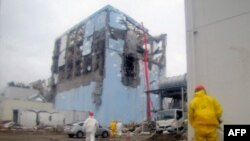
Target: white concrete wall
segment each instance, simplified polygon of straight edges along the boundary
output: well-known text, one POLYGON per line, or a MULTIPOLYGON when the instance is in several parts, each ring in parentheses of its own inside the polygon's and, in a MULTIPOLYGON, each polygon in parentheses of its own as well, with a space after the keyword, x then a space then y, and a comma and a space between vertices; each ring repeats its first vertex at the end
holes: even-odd
POLYGON ((46 125, 51 125, 51 121, 49 120, 51 115, 51 113, 45 111, 43 112, 39 112, 38 114, 39 124, 46 125))
POLYGON ((1 109, 2 109, 2 113, 0 121, 1 120, 12 120, 13 118, 13 110, 17 109, 18 110, 26 110, 28 109, 37 110, 52 111, 53 109, 53 104, 51 103, 32 102, 30 101, 12 100, 3 100, 1 104, 0 110, 1 109))
POLYGON ((61 126, 62 128, 65 124, 65 120, 66 120, 62 113, 53 113, 51 114, 52 118, 52 121, 51 122, 53 127, 61 126))
MULTIPOLYGON (((65 117, 62 113, 54 112, 50 112, 44 111, 42 112, 38 112, 38 116, 40 124, 51 126, 55 127, 60 126, 64 126, 65 122, 65 117)), ((66 116, 68 116, 67 114, 66 116)))
POLYGON ((22 127, 27 128, 32 128, 36 126, 36 119, 37 115, 35 111, 29 111, 23 110, 25 111, 20 111, 19 116, 19 123, 22 127))
MULTIPOLYGON (((205 85, 209 94, 214 96, 219 100, 222 105, 224 110, 222 120, 223 118, 223 124, 250 124, 250 109, 249 111, 250 103, 249 101, 250 97, 250 23, 250 0, 185 0, 186 7, 187 57, 188 87, 188 100, 192 98, 195 85, 200 83, 205 85)), ((192 128, 189 127, 189 140, 191 141, 193 134, 192 128)))
POLYGON ((39 93, 39 91, 34 89, 29 88, 13 87, 8 86, 8 88, 7 86, 3 93, 4 94, 3 97, 7 99, 14 99, 27 100, 28 97, 33 95, 39 93))

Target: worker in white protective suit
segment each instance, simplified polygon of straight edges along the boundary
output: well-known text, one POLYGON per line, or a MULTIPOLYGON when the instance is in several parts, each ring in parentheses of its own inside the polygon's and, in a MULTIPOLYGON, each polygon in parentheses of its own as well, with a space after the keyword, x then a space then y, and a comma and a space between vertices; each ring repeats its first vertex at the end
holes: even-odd
POLYGON ((98 127, 98 122, 94 117, 93 118, 94 114, 93 112, 89 112, 89 117, 84 121, 83 130, 85 133, 86 137, 86 141, 95 141, 95 134, 98 127))
POLYGON ((117 134, 120 138, 122 134, 122 132, 123 125, 119 120, 116 125, 117 134))

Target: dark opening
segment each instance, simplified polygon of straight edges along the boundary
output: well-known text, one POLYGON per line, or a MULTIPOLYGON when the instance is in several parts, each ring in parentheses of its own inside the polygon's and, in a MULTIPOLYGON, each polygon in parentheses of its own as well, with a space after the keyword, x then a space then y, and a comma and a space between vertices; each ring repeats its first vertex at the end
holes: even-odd
POLYGON ((125 54, 123 58, 122 75, 122 83, 127 86, 135 87, 139 85, 140 81, 139 74, 139 62, 135 55, 133 54, 125 54))
POLYGON ((81 74, 81 60, 79 60, 75 62, 75 76, 80 76, 81 74))
POLYGON ((128 77, 134 77, 136 73, 135 68, 135 64, 136 58, 131 55, 125 55, 124 66, 125 71, 125 75, 128 77))
POLYGON ((83 74, 87 74, 91 72, 92 70, 92 54, 87 54, 89 55, 84 56, 83 61, 83 69, 82 67, 83 71, 83 74))
POLYGON ((13 110, 13 121, 16 125, 18 122, 18 110, 13 110))
POLYGON ((49 121, 52 121, 52 116, 50 114, 49 119, 49 121))
POLYGON ((183 112, 181 111, 177 111, 177 118, 176 116, 177 120, 178 120, 182 118, 183 116, 183 112))

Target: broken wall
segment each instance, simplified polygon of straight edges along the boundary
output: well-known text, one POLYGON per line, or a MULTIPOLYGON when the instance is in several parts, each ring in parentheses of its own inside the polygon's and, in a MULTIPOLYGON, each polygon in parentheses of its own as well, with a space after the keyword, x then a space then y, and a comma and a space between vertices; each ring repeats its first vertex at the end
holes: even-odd
MULTIPOLYGON (((60 110, 67 109, 65 110, 94 111, 98 119, 106 124, 113 119, 119 119, 127 122, 132 121, 140 121, 145 119, 146 109, 145 80, 144 70, 149 68, 150 83, 155 87, 159 78, 165 74, 165 57, 166 35, 162 35, 154 37, 147 33, 147 29, 143 29, 140 25, 131 18, 111 6, 107 6, 76 26, 59 38, 56 42, 54 53, 54 62, 52 68, 52 72, 54 77, 55 99, 55 107, 60 110), (143 60, 145 53, 145 49, 143 40, 144 32, 147 34, 148 40, 149 55, 148 60, 148 68, 144 68, 144 64, 143 60), (82 30, 78 38, 77 37, 78 28, 82 30), (76 42, 77 39, 81 40, 83 42, 76 42), (62 58, 60 54, 64 56, 62 58)), ((151 96, 153 104, 157 107, 157 96, 151 96)))

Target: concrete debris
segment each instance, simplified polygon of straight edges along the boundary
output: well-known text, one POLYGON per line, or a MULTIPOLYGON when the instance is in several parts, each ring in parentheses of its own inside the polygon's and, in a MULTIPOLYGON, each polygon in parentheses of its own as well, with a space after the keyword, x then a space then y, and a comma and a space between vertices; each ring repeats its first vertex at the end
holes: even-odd
POLYGON ((20 132, 24 131, 25 132, 42 132, 46 133, 50 132, 61 133, 63 132, 63 126, 57 126, 55 127, 41 124, 32 128, 28 127, 24 127, 15 123, 12 121, 1 121, 0 124, 0 131, 5 132, 9 132, 13 131, 18 132, 16 131, 20 132))
POLYGON ((187 130, 186 125, 184 129, 178 133, 174 132, 172 133, 168 133, 170 132, 163 134, 157 134, 155 128, 155 123, 153 122, 145 122, 147 121, 140 123, 136 123, 132 122, 128 124, 125 125, 123 131, 123 135, 125 136, 129 135, 130 137, 137 136, 149 136, 143 140, 148 141, 156 141, 161 140, 178 141, 182 140, 183 141, 187 140, 187 130))
POLYGON ((7 128, 8 129, 12 127, 13 125, 14 127, 14 122, 12 121, 1 121, 0 124, 0 128, 7 128))

